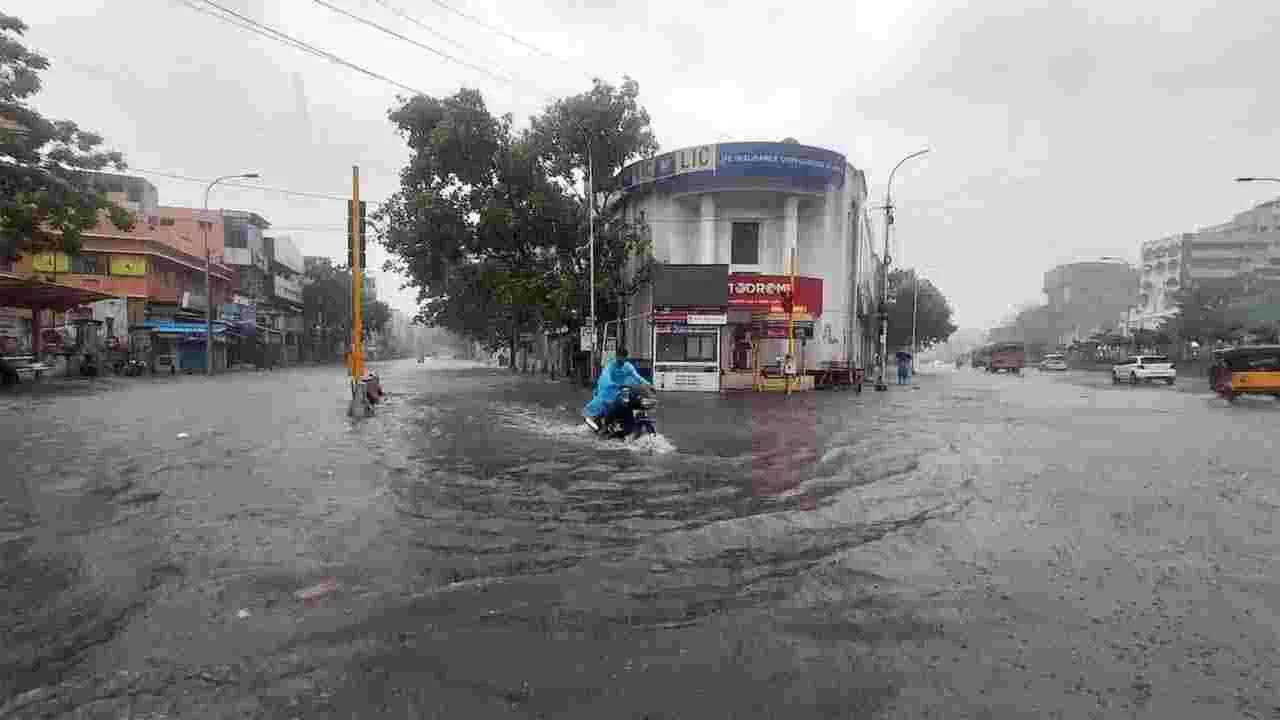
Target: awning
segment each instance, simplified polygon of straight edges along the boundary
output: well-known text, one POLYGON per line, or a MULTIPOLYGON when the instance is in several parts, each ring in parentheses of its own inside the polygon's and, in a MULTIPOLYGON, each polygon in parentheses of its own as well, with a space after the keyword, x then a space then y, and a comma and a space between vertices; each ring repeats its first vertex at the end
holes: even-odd
POLYGON ((103 300, 115 299, 115 296, 97 291, 49 281, 37 276, 25 276, 20 274, 0 272, 0 307, 15 307, 35 309, 47 309, 60 312, 79 306, 103 300))

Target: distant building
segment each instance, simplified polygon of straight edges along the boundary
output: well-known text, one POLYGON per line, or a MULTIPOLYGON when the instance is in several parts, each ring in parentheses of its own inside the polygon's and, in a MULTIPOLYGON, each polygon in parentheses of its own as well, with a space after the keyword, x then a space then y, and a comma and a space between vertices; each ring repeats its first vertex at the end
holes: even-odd
POLYGON ((259 322, 265 320, 257 315, 257 308, 269 299, 269 260, 264 235, 271 223, 257 213, 225 209, 222 214, 225 239, 224 263, 235 270, 232 300, 223 310, 242 324, 249 331, 228 346, 229 364, 246 363, 262 365, 269 335, 265 326, 259 333, 259 322))
POLYGON ((1190 269, 1189 260, 1191 248, 1196 238, 1197 233, 1181 233, 1163 238, 1143 242, 1141 246, 1141 260, 1138 297, 1128 320, 1128 329, 1157 329, 1161 323, 1178 313, 1178 295, 1189 281, 1190 269))
POLYGON ((286 235, 264 238, 264 243, 269 255, 269 273, 267 283, 270 289, 264 307, 260 309, 260 314, 265 314, 267 319, 269 352, 277 363, 292 364, 300 360, 300 348, 304 331, 303 318, 302 276, 305 271, 305 264, 301 252, 291 237, 286 235))
POLYGON ((1193 234, 1186 259, 1187 271, 1186 279, 1191 282, 1219 280, 1242 277, 1268 284, 1280 283, 1280 198, 1236 214, 1231 221, 1203 229, 1193 234))
POLYGON ((1047 300, 1046 311, 1060 345, 1085 340, 1095 333, 1120 331, 1124 325, 1124 319, 1136 302, 1138 294, 1138 273, 1129 263, 1118 259, 1105 258, 1100 260, 1067 263, 1049 270, 1044 277, 1044 290, 1047 300))

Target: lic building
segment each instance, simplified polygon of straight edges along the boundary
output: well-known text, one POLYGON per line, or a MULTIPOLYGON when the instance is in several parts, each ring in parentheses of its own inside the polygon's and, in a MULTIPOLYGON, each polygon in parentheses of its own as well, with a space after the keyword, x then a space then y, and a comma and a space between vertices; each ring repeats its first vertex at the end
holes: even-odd
POLYGON ((622 217, 647 231, 653 264, 652 278, 631 298, 621 336, 638 366, 652 369, 655 383, 668 390, 714 391, 752 388, 752 378, 789 352, 788 327, 794 335, 795 362, 802 373, 842 362, 864 369, 873 363, 876 334, 875 320, 879 256, 874 254, 865 176, 836 151, 788 142, 736 142, 688 147, 631 164, 622 170, 622 217), (791 297, 790 315, 783 299, 791 297))

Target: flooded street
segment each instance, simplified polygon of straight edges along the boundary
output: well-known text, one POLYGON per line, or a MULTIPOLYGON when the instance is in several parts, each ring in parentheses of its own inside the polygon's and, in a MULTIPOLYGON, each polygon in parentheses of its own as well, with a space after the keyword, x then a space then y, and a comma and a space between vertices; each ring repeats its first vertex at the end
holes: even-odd
POLYGON ((1231 408, 1185 377, 1186 388, 1110 386, 1105 375, 991 376, 971 371, 917 376, 917 387, 876 392, 779 395, 662 394, 656 439, 636 446, 609 445, 586 434, 579 419, 584 389, 460 363, 407 361, 379 367, 389 394, 373 419, 348 420, 341 369, 315 368, 222 377, 103 382, 80 393, 0 395, 0 450, 8 467, 0 492, 0 718, 398 718, 451 717, 640 718, 847 717, 1273 718, 1280 716, 1279 588, 1277 404, 1248 398, 1231 408))

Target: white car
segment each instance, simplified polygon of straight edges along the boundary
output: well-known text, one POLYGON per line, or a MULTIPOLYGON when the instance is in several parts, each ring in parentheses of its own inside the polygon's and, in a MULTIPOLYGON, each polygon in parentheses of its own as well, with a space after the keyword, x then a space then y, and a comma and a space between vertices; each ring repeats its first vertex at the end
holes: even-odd
POLYGON ((1168 357, 1157 355, 1139 355, 1125 360, 1113 367, 1112 372, 1113 385, 1128 382, 1135 385, 1141 382, 1151 382, 1162 380, 1172 386, 1176 379, 1176 371, 1168 357))
POLYGON ((1066 371, 1068 367, 1064 357, 1059 354, 1051 354, 1044 357, 1040 365, 1041 371, 1066 371))

